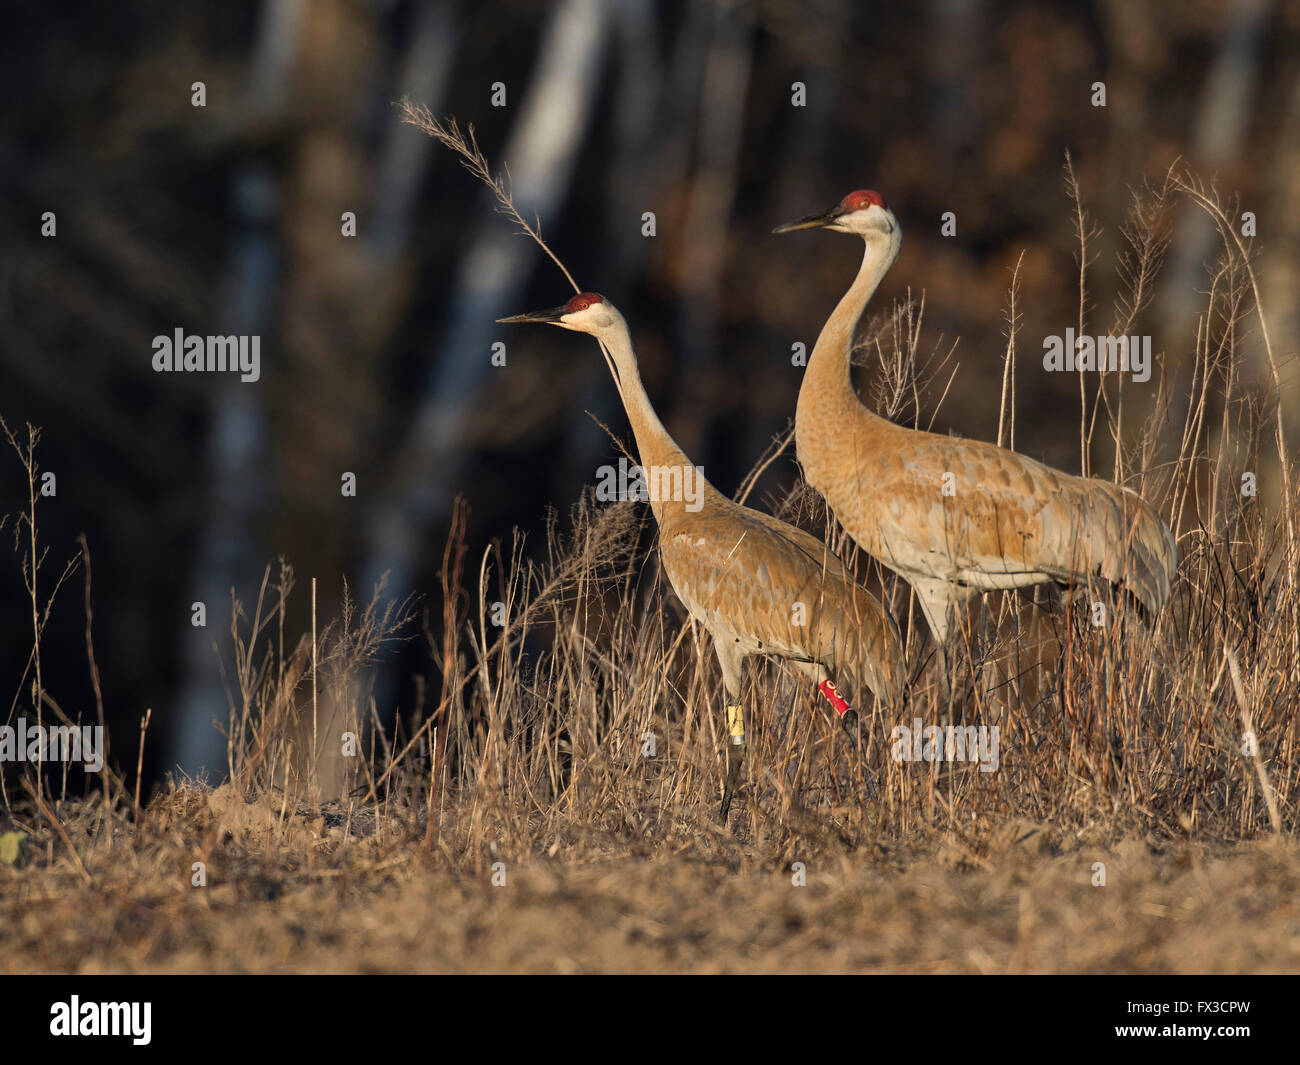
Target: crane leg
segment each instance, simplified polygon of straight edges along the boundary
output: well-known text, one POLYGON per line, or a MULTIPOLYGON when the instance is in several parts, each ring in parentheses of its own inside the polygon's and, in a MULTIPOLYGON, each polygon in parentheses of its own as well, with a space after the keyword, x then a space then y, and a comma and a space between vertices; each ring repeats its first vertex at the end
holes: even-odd
POLYGON ((953 694, 951 663, 947 650, 947 639, 953 603, 959 598, 950 582, 938 580, 917 581, 913 584, 918 600, 935 642, 940 690, 941 724, 947 724, 952 720, 953 704, 953 694))
POLYGON ((822 664, 815 662, 796 662, 791 663, 797 670, 809 678, 817 687, 818 692, 826 699, 851 741, 856 744, 860 742, 859 721, 857 713, 842 695, 822 664))
POLYGON ((745 734, 743 710, 740 701, 741 675, 744 655, 739 651, 736 639, 713 633, 715 651, 722 671, 727 700, 726 704, 727 740, 727 768, 720 816, 721 822, 726 823, 733 798, 740 782, 745 750, 745 734))
POLYGON ((827 700, 848 736, 850 744, 857 752, 859 777, 868 795, 874 799, 877 793, 872 773, 865 763, 866 749, 866 738, 863 733, 858 714, 844 698, 835 684, 830 678, 824 666, 819 663, 793 662, 794 666, 817 685, 818 692, 827 700))
POLYGON ((951 665, 945 644, 936 642, 936 658, 939 674, 939 692, 941 711, 941 717, 940 724, 946 725, 951 721, 953 709, 954 692, 952 682, 951 665))
POLYGON ((861 743, 861 738, 859 730, 859 720, 856 710, 850 706, 840 693, 833 681, 825 679, 818 686, 818 690, 831 706, 842 726, 853 743, 861 743))
POLYGON ((729 703, 726 708, 727 723, 729 738, 727 749, 727 771, 720 815, 721 819, 725 824, 740 776, 744 758, 745 742, 743 708, 737 703, 729 703))

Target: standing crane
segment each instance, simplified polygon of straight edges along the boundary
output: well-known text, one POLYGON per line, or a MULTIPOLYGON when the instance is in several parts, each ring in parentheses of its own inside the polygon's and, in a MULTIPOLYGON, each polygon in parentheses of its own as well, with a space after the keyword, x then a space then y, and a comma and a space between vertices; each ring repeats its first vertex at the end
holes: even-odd
POLYGON ((665 574, 691 616, 709 631, 724 680, 729 741, 721 819, 725 822, 743 763, 745 736, 740 690, 743 659, 754 653, 782 657, 817 685, 851 737, 858 738, 858 716, 840 694, 830 676, 848 668, 883 702, 895 705, 905 685, 903 650, 895 622, 880 602, 854 581, 837 557, 813 536, 772 516, 738 504, 717 491, 689 461, 659 420, 643 386, 626 322, 618 310, 598 293, 580 293, 562 307, 504 318, 502 322, 542 322, 594 336, 609 354, 611 371, 633 430, 641 465, 650 487, 650 505, 659 528, 659 547, 665 574), (679 490, 655 491, 667 484, 679 490))
POLYGON ((1168 600, 1178 560, 1175 538, 1153 508, 1136 493, 1108 481, 1071 475, 989 443, 904 428, 874 414, 859 401, 850 376, 854 332, 866 305, 899 254, 902 237, 899 223, 876 190, 857 190, 828 211, 777 227, 776 233, 819 227, 862 237, 866 249, 858 274, 822 329, 808 363, 798 397, 796 417, 797 454, 807 478, 859 546, 912 585, 935 640, 944 700, 951 706, 951 685, 945 648, 953 611, 975 593, 1049 583, 1071 584, 1099 578, 1127 591, 1151 614, 1168 600))

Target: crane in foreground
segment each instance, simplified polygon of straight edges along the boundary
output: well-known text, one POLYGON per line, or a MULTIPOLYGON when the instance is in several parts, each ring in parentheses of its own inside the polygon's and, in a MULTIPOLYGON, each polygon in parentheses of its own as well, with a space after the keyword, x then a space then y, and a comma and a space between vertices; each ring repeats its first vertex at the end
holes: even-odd
POLYGON ((662 425, 644 389, 626 322, 616 308, 597 293, 580 293, 563 306, 499 320, 546 323, 594 336, 611 356, 610 369, 632 427, 640 462, 650 488, 650 505, 659 529, 659 549, 665 574, 691 616, 709 632, 722 673, 730 739, 721 815, 725 823, 744 758, 744 718, 740 700, 743 659, 754 654, 781 656, 816 685, 851 737, 860 742, 857 714, 841 696, 831 676, 847 669, 869 688, 879 701, 893 705, 902 697, 905 680, 903 650, 895 622, 879 601, 855 582, 836 556, 819 540, 804 531, 721 495, 693 466, 662 425), (656 484, 679 490, 655 491, 656 484))
POLYGON ((951 709, 951 683, 945 646, 955 609, 976 593, 1053 582, 1066 585, 1103 581, 1125 590, 1152 615, 1168 600, 1177 565, 1176 539, 1154 509, 1136 493, 1111 482, 1071 475, 990 443, 904 428, 876 415, 859 401, 850 376, 854 332, 866 305, 899 254, 902 237, 899 223, 877 191, 858 189, 830 210, 775 228, 776 234, 815 227, 861 237, 866 249, 857 276, 824 325, 806 367, 797 402, 795 446, 807 481, 824 496, 832 512, 860 547, 911 584, 935 639, 943 696, 951 709))

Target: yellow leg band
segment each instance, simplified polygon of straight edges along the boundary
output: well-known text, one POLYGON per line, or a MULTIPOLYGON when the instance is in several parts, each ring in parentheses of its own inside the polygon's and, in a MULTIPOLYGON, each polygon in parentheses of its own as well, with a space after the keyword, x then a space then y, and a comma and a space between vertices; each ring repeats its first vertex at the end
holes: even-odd
POLYGON ((742 707, 736 703, 726 706, 727 724, 732 744, 739 745, 744 744, 744 737, 745 733, 742 707))

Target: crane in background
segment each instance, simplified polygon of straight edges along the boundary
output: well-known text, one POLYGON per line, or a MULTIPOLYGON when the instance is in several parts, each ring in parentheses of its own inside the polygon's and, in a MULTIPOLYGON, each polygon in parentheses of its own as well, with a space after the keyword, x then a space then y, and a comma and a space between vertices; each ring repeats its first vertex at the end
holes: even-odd
POLYGON ((796 408, 796 450, 807 481, 824 496, 832 512, 861 548, 910 583, 935 639, 944 700, 951 710, 952 691, 945 645, 955 609, 977 592, 1018 588, 1044 583, 1085 584, 1097 578, 1127 591, 1151 614, 1168 600, 1177 565, 1176 539, 1154 509, 1136 493, 1112 482, 1070 475, 993 444, 905 428, 876 415, 860 402, 850 378, 853 337, 864 308, 899 254, 902 236, 898 221, 875 190, 857 190, 829 210, 776 228, 776 234, 815 227, 861 237, 866 249, 857 276, 824 325, 806 367, 796 408))

